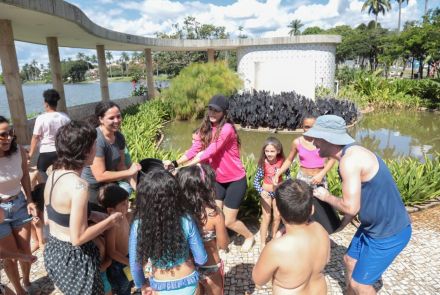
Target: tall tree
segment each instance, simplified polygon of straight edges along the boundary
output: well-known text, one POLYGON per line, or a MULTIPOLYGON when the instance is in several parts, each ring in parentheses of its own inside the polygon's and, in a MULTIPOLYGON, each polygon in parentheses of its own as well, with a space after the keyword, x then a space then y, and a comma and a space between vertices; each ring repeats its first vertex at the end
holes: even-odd
POLYGON ((288 28, 290 28, 289 34, 290 36, 297 35, 301 35, 300 28, 304 26, 303 25, 299 19, 294 19, 296 20, 293 20, 289 23, 288 28))
POLYGON ((85 60, 86 55, 82 52, 78 52, 76 57, 77 57, 78 60, 85 60))
POLYGON ((120 58, 121 65, 122 69, 122 73, 123 75, 125 71, 126 77, 128 74, 128 62, 130 59, 129 55, 125 52, 122 52, 120 58))
POLYGON ((398 32, 400 32, 401 26, 401 9, 402 3, 406 1, 407 5, 409 0, 395 0, 398 2, 399 8, 398 23, 398 32))
POLYGON ((238 37, 240 39, 245 39, 249 37, 247 35, 243 33, 244 29, 244 27, 243 26, 239 26, 238 29, 239 32, 238 37))
POLYGON ((374 13, 375 17, 375 27, 377 27, 377 22, 378 14, 382 12, 383 15, 391 9, 391 5, 389 0, 366 0, 362 7, 361 11, 365 11, 368 7, 368 14, 374 13))
POLYGON ((110 77, 112 77, 112 69, 111 71, 113 57, 112 53, 110 51, 106 51, 105 55, 109 65, 109 69, 110 77))

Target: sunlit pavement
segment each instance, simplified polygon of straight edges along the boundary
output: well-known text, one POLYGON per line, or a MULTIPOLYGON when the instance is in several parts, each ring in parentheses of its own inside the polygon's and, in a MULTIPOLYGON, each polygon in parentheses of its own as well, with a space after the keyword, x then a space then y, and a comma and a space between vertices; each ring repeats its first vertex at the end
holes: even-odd
MULTIPOLYGON (((440 294, 440 206, 412 214, 413 222, 413 235, 409 244, 384 274, 380 283, 376 286, 379 290, 379 294, 440 294)), ((250 252, 244 254, 240 250, 241 239, 236 239, 229 245, 229 252, 222 252, 221 256, 225 263, 225 294, 271 294, 270 286, 265 286, 258 290, 251 280, 252 269, 259 255, 259 237, 257 233, 256 238, 257 242, 250 252)), ((332 238, 336 244, 332 249, 331 260, 326 269, 325 274, 328 285, 328 294, 341 294, 345 287, 344 278, 343 256, 356 229, 353 225, 349 225, 345 230, 332 236, 332 238)), ((44 264, 41 251, 37 251, 38 261, 32 266, 31 273, 32 286, 31 294, 63 294, 56 289, 48 278, 44 268, 44 264)), ((3 283, 8 283, 7 277, 2 269, 1 278, 3 283)))

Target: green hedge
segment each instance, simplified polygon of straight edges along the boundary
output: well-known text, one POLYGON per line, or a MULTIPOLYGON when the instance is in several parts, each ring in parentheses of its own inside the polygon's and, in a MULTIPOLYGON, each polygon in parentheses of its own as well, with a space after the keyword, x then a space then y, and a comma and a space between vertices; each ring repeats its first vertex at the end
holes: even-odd
MULTIPOLYGON (((175 151, 166 151, 156 147, 156 142, 160 137, 161 131, 166 121, 171 119, 170 114, 171 114, 170 107, 166 102, 156 100, 132 107, 124 111, 124 118, 122 130, 126 138, 128 148, 134 161, 138 161, 147 157, 153 157, 161 159, 175 159, 180 155, 175 151)), ((406 158, 398 160, 387 160, 386 162, 394 178, 401 193, 405 205, 411 205, 420 204, 440 196, 440 155, 437 154, 433 159, 425 158, 423 162, 410 158, 406 158)), ((247 174, 248 189, 243 203, 240 212, 242 218, 257 216, 260 211, 259 196, 252 185, 257 166, 256 160, 252 157, 243 157, 242 160, 244 164, 247 174)), ((327 175, 329 186, 333 195, 341 196, 341 185, 336 167, 334 167, 327 175)), ((298 165, 294 164, 291 169, 292 176, 295 176, 298 170, 298 165)))

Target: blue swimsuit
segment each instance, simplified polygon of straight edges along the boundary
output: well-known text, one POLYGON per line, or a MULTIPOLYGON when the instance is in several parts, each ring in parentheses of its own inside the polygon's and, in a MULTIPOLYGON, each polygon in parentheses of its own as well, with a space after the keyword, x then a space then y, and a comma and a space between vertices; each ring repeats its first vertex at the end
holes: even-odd
MULTIPOLYGON (((166 266, 153 261, 153 266, 160 269, 171 268, 182 264, 187 260, 191 251, 195 264, 200 265, 204 265, 207 261, 207 255, 200 235, 197 226, 191 217, 187 216, 181 217, 181 223, 184 235, 188 244, 188 250, 184 256, 179 259, 174 263, 169 262, 166 266)), ((166 280, 168 281, 158 280, 150 277, 150 286, 161 294, 180 294, 184 295, 189 294, 193 294, 196 290, 199 279, 199 275, 197 271, 195 271, 186 277, 175 280, 166 280)), ((142 265, 137 259, 137 232, 139 224, 139 219, 134 220, 130 230, 129 245, 129 253, 130 267, 136 288, 140 288, 145 284, 146 280, 142 267, 142 265)))

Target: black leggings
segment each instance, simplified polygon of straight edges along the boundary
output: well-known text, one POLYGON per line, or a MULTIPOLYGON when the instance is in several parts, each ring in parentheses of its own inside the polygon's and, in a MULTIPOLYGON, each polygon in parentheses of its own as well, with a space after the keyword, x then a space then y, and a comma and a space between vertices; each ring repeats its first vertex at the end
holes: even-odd
POLYGON ((224 183, 220 183, 216 182, 216 200, 224 201, 224 206, 231 209, 239 209, 242 199, 244 198, 247 187, 247 181, 245 175, 243 178, 236 181, 224 183))
POLYGON ((57 159, 57 153, 55 152, 48 152, 46 153, 40 153, 38 159, 37 163, 37 167, 38 171, 43 172, 45 173, 49 166, 51 166, 57 159))

